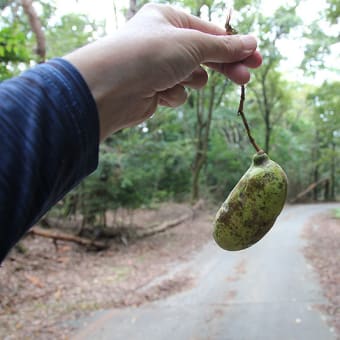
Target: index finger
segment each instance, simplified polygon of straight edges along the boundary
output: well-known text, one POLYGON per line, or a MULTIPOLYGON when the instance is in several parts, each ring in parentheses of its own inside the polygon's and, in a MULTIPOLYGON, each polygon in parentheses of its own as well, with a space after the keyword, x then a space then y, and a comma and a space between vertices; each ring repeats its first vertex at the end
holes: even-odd
POLYGON ((195 16, 186 13, 182 11, 179 11, 179 15, 180 23, 184 26, 181 26, 181 28, 185 28, 197 30, 202 32, 214 35, 225 35, 226 33, 225 29, 222 28, 210 22, 206 21, 203 20, 195 16))
POLYGON ((176 27, 181 28, 192 29, 200 31, 204 33, 215 35, 225 35, 226 33, 225 29, 211 23, 203 20, 193 15, 187 13, 182 10, 174 8, 173 6, 161 4, 150 4, 146 6, 154 6, 163 13, 162 14, 176 27))

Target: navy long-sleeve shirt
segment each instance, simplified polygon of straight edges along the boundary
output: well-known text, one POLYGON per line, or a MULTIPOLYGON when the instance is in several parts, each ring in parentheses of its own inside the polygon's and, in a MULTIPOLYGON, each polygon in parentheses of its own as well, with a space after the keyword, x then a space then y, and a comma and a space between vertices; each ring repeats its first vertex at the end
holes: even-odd
POLYGON ((59 200, 83 178, 97 168, 98 160, 99 129, 98 114, 95 102, 87 85, 77 70, 69 63, 62 59, 53 59, 47 63, 39 65, 15 78, 0 83, 0 263, 11 248, 31 226, 35 224, 43 214, 59 200))

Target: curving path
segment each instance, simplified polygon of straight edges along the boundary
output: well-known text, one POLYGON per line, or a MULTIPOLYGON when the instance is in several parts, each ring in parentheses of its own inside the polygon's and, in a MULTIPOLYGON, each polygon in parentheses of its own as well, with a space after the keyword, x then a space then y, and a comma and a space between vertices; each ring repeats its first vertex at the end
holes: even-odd
POLYGON ((119 309, 96 312, 88 320, 81 320, 82 326, 72 339, 157 340, 268 340, 332 340, 336 338, 327 324, 325 318, 315 306, 325 301, 319 286, 316 275, 306 262, 302 253, 304 242, 300 235, 305 224, 312 219, 313 215, 325 212, 340 204, 321 204, 319 205, 305 205, 287 206, 268 235, 256 245, 246 250, 234 253, 221 250, 212 242, 208 244, 188 262, 176 269, 195 277, 195 285, 192 289, 174 295, 166 299, 134 308, 119 309))

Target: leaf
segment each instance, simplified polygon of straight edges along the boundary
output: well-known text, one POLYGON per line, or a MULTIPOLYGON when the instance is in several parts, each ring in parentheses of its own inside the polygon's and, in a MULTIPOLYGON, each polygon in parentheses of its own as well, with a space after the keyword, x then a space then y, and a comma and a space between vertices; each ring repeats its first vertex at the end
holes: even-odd
POLYGON ((44 284, 41 282, 39 278, 33 275, 32 275, 25 273, 24 275, 29 282, 35 286, 39 288, 44 288, 44 284))

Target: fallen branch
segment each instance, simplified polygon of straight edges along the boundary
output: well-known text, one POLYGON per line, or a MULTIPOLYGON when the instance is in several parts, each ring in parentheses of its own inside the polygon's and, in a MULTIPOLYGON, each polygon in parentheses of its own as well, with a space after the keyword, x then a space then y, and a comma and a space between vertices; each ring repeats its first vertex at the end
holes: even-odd
POLYGON ((307 195, 318 186, 319 186, 325 183, 326 186, 329 181, 329 179, 327 178, 323 179, 322 179, 309 185, 306 189, 301 192, 294 198, 290 201, 290 203, 294 203, 298 201, 307 195))
POLYGON ((83 237, 75 236, 70 234, 43 229, 39 227, 33 227, 29 232, 30 234, 39 236, 52 239, 52 240, 56 241, 61 240, 59 241, 73 242, 79 244, 83 246, 93 247, 99 250, 105 249, 108 247, 105 243, 98 241, 91 240, 83 237))
POLYGON ((135 237, 140 238, 151 236, 155 234, 160 233, 175 227, 184 222, 190 219, 194 218, 195 215, 198 209, 200 209, 203 205, 203 201, 199 200, 192 208, 190 213, 188 213, 176 219, 164 222, 159 225, 145 229, 141 229, 140 231, 136 231, 135 237))
MULTIPOLYGON (((197 212, 203 205, 204 201, 200 200, 191 208, 191 211, 175 219, 166 221, 159 224, 146 227, 141 227, 121 224, 116 227, 100 227, 95 229, 88 226, 83 230, 87 234, 92 235, 96 238, 117 238, 127 245, 129 240, 148 237, 175 227, 184 222, 190 219, 194 219, 197 212)), ((97 248, 102 249, 108 246, 98 241, 93 241, 83 237, 75 236, 67 233, 55 232, 40 228, 34 226, 33 231, 35 234, 37 229, 40 236, 48 237, 56 240, 60 239, 61 240, 71 241, 85 245, 97 245, 94 243, 99 243, 97 248), (44 235, 40 235, 42 231, 44 235)), ((67 226, 70 228, 74 228, 75 226, 64 224, 67 222, 61 222, 57 219, 49 217, 45 217, 42 221, 44 225, 50 228, 53 227, 61 228, 67 226)))

